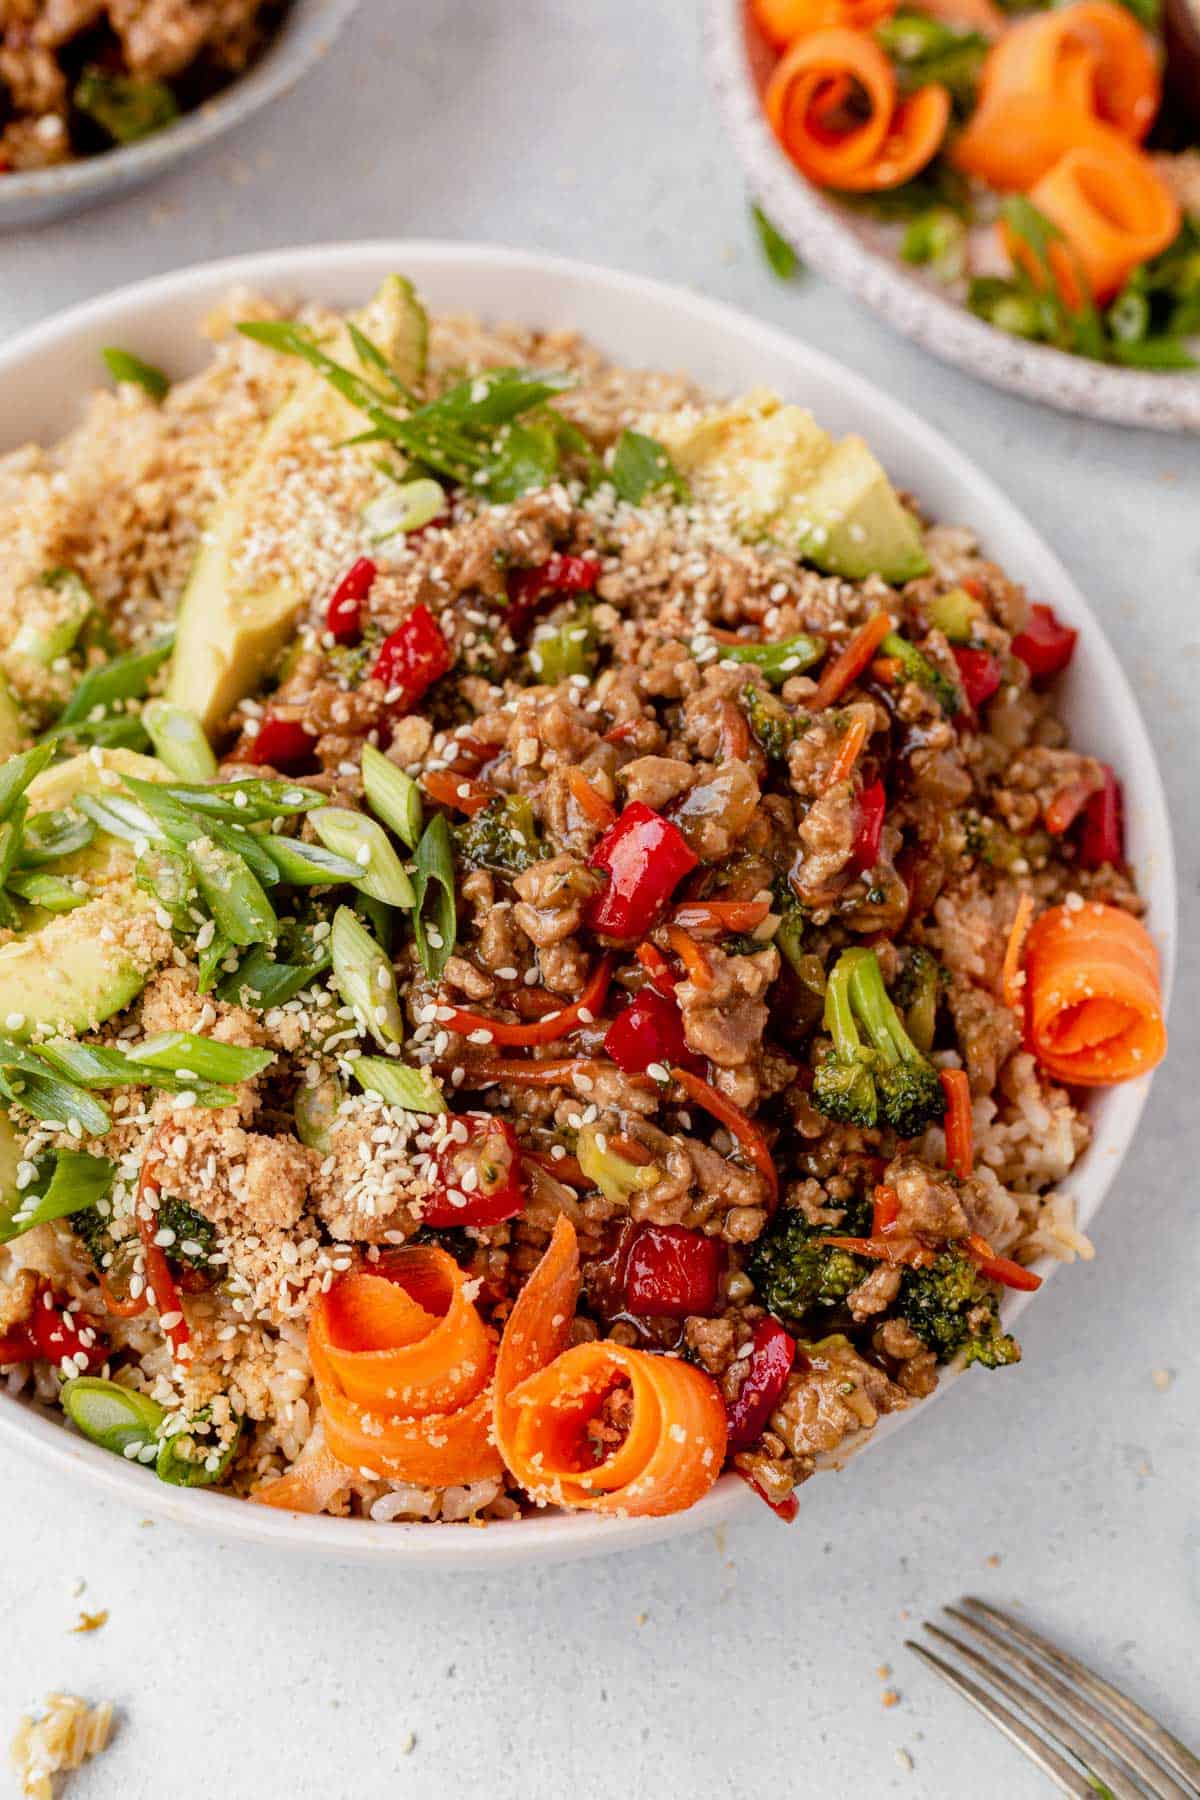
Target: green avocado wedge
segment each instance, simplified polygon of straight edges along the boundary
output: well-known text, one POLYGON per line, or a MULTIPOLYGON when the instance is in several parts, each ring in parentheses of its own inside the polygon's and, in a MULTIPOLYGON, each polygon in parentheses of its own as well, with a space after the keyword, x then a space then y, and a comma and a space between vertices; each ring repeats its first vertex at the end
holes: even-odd
MULTIPOLYGON (((9 1037, 25 1038, 43 1024, 59 1031, 86 1030, 130 1005, 169 948, 169 941, 153 922, 154 901, 134 884, 131 847, 101 832, 87 847, 62 860, 55 872, 86 881, 93 895, 74 911, 60 915, 32 915, 28 933, 0 947, 0 1027, 9 1037)), ((169 779, 168 771, 154 760, 123 749, 103 751, 99 764, 86 753, 53 766, 35 778, 26 792, 31 814, 69 807, 79 794, 106 792, 105 771, 153 780, 169 779)))
MULTIPOLYGON (((195 714, 210 734, 264 675, 289 638, 305 596, 300 581, 283 569, 270 583, 251 588, 238 573, 239 556, 257 524, 277 510, 282 471, 302 444, 316 438, 341 443, 362 431, 366 421, 317 371, 303 366, 291 392, 266 425, 250 463, 212 517, 180 602, 166 700, 195 714)), ((406 387, 421 381, 425 365, 427 321, 408 281, 392 275, 362 312, 340 327, 328 348, 334 357, 371 375, 371 364, 360 359, 351 328, 364 335, 406 387)), ((369 462, 378 448, 367 443, 358 452, 369 462)))

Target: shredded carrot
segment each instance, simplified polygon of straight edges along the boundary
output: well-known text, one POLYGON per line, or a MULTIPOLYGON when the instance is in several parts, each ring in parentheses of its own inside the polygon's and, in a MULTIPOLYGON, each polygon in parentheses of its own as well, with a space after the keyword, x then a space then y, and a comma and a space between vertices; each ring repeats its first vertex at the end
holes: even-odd
POLYGON ((107 1311, 114 1316, 122 1318, 132 1318, 141 1316, 148 1309, 149 1303, 145 1291, 136 1297, 131 1296, 119 1297, 112 1288, 106 1272, 101 1271, 98 1277, 98 1283, 102 1299, 107 1311))
POLYGON ((155 1241, 157 1229, 157 1199, 160 1188, 159 1173, 165 1155, 157 1136, 144 1153, 139 1181, 136 1211, 138 1230, 144 1256, 146 1292, 153 1293, 155 1310, 161 1319, 171 1319, 171 1323, 162 1326, 176 1361, 190 1356, 190 1331, 184 1314, 180 1295, 163 1249, 155 1241))
POLYGON ((567 1185, 585 1191, 594 1188, 595 1182, 585 1174, 577 1159, 567 1154, 557 1159, 551 1154, 525 1150, 522 1157, 567 1185))
POLYGON ((835 1234, 814 1240, 817 1244, 844 1249, 854 1254, 887 1262, 894 1266, 920 1267, 929 1265, 936 1260, 936 1251, 913 1237, 881 1236, 858 1237, 835 1234))
POLYGON ((973 1172, 973 1121, 968 1076, 962 1069, 945 1069, 940 1072, 941 1085, 947 1102, 944 1124, 947 1166, 960 1180, 967 1180, 973 1172))
POLYGON ((683 964, 686 976, 697 988, 706 989, 713 985, 713 968, 706 951, 689 933, 677 924, 672 923, 665 926, 665 934, 672 948, 683 964))
POLYGON ((566 774, 567 783, 573 798, 589 822, 606 829, 613 823, 617 815, 613 806, 594 788, 580 767, 570 767, 566 774))
POLYGON ((474 1482, 501 1473, 500 1458, 490 1440, 493 1343, 475 1307, 465 1295, 466 1275, 445 1251, 430 1245, 408 1245, 342 1277, 315 1302, 308 1334, 308 1348, 330 1451, 353 1469, 367 1467, 390 1479, 435 1486, 474 1482))
POLYGON ((892 628, 892 620, 886 612, 878 612, 866 621, 825 669, 809 704, 812 710, 820 710, 833 704, 871 662, 880 643, 892 628))
POLYGON ((1055 1078, 1076 1086, 1106 1086, 1145 1074, 1162 1060, 1167 1048, 1157 951, 1143 924, 1122 909, 1094 902, 1076 906, 1061 905, 1041 914, 1028 933, 1025 956, 1027 1045, 1044 1069, 1055 1078))
POLYGON ((421 786, 426 795, 437 804, 458 810, 470 816, 475 814, 497 797, 495 789, 468 776, 455 774, 448 770, 429 770, 421 776, 421 786))
POLYGON ((1008 21, 1003 12, 990 0, 921 0, 919 11, 954 27, 975 31, 991 39, 997 38, 1007 29, 1008 21))
MULTIPOLYGON (((577 1075, 593 1083, 599 1073, 617 1073, 615 1064, 592 1058, 522 1059, 482 1058, 466 1064, 467 1076, 464 1086, 475 1087, 497 1083, 536 1087, 570 1086, 577 1075)), ((654 1085, 651 1077, 627 1076, 623 1078, 646 1088, 654 1085)))
POLYGON ((716 901, 685 902, 676 908, 672 916, 672 923, 690 933, 705 936, 719 936, 725 934, 745 934, 753 931, 768 917, 771 902, 763 900, 729 901, 716 901))
POLYGON ((862 718, 856 717, 846 731, 826 777, 826 788, 830 789, 842 782, 848 781, 852 773, 869 735, 868 725, 862 718))
POLYGON ((721 761, 746 761, 751 754, 752 740, 746 719, 740 708, 731 700, 726 699, 721 702, 720 715, 719 752, 721 761))
POLYGON ((684 1090, 692 1101, 706 1110, 733 1135, 766 1183, 769 1203, 772 1210, 777 1203, 779 1194, 778 1174, 766 1140, 759 1126, 743 1111, 702 1078, 681 1067, 675 1066, 669 1071, 672 1077, 684 1090))
POLYGON ((1022 964, 1026 938, 1034 916, 1035 903, 1031 894, 1026 891, 1021 893, 1006 946, 1002 969, 1002 993, 1005 1004, 1013 1011, 1024 1012, 1024 979, 1022 964))
POLYGON ((297 1458, 282 1477, 257 1490, 250 1497, 255 1503, 281 1510, 288 1510, 317 1515, 326 1510, 332 1500, 352 1483, 356 1472, 333 1454, 325 1439, 323 1424, 319 1417, 297 1458))
POLYGON ((870 33, 833 25, 796 38, 775 67, 765 94, 766 113, 779 142, 803 174, 818 185, 846 191, 876 191, 901 185, 924 167, 941 145, 950 119, 950 95, 941 84, 929 84, 900 100, 892 66, 870 33))
POLYGON ((463 1036, 487 1031, 491 1043, 505 1047, 530 1047, 554 1042, 568 1035, 581 1025, 593 1023, 603 1008, 611 978, 614 959, 611 954, 601 958, 576 1002, 564 1006, 532 1022, 516 1022, 496 1019, 466 1008, 439 1006, 438 1023, 463 1036))
POLYGON ((901 672, 901 665, 898 659, 890 657, 877 657, 870 663, 870 672, 875 679, 884 685, 889 687, 895 684, 901 672))
POLYGON ((645 941, 637 947, 634 955, 645 971, 652 986, 665 997, 670 998, 677 984, 677 979, 661 951, 649 941, 645 941))
POLYGON ((711 626, 707 628, 707 635, 720 644, 730 646, 743 646, 747 644, 762 642, 761 638, 749 636, 742 632, 711 626))
POLYGON ((574 1226, 560 1214, 547 1251, 519 1295, 505 1325, 495 1370, 494 1437, 510 1473, 536 1501, 625 1516, 663 1516, 692 1506, 714 1484, 724 1459, 727 1434, 725 1405, 713 1378, 681 1359, 600 1341, 567 1347, 579 1291, 579 1253, 574 1226), (587 1430, 610 1394, 623 1387, 629 1394, 628 1427, 612 1449, 595 1442, 587 1430))
POLYGON ((1033 1292, 1042 1285, 1042 1278, 1031 1270, 1006 1257, 996 1255, 987 1240, 973 1233, 966 1240, 966 1248, 983 1276, 1009 1288, 1033 1292))

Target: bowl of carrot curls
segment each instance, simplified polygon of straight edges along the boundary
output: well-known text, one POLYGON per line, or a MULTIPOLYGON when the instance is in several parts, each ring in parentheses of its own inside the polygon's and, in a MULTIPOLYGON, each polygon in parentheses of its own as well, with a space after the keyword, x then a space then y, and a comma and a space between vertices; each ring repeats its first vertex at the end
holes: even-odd
POLYGON ((1072 0, 1051 9, 999 6, 995 0, 709 0, 706 33, 710 79, 754 197, 777 232, 814 268, 848 288, 896 327, 943 358, 1028 397, 1099 418, 1167 430, 1200 430, 1200 121, 1195 82, 1184 67, 1189 44, 1170 14, 1160 23, 1156 0, 1072 0))

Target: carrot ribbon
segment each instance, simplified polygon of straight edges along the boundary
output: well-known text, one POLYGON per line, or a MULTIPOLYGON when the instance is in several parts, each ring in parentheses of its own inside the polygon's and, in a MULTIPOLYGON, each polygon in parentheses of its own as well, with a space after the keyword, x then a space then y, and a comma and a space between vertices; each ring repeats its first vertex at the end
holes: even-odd
POLYGON ((561 1214, 546 1252, 517 1299, 504 1330, 496 1366, 494 1430, 507 1469, 536 1502, 623 1516, 661 1516, 693 1506, 716 1481, 724 1459, 727 1432, 725 1406, 715 1382, 703 1371, 676 1358, 600 1341, 568 1346, 580 1281, 578 1247, 574 1226, 561 1214), (588 1430, 601 1419, 606 1401, 621 1389, 625 1403, 623 1435, 610 1447, 588 1430))
POLYGON ((847 191, 870 192, 896 187, 913 177, 938 152, 951 117, 948 89, 933 82, 900 99, 891 63, 870 34, 836 25, 796 38, 776 66, 766 90, 765 107, 774 133, 796 166, 817 185, 847 191))
POLYGON ((1148 1072, 1162 1060, 1167 1047, 1157 952, 1142 923, 1121 909, 1095 902, 1073 908, 1058 906, 1041 915, 1030 929, 1025 948, 1027 1046, 1050 1075, 1075 1086, 1103 1086, 1131 1079, 1148 1072))

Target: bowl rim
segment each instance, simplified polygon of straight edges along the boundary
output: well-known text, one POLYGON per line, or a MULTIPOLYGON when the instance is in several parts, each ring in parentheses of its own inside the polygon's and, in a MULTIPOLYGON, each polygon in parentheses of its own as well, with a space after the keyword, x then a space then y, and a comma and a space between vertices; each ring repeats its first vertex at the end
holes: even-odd
POLYGON ((77 201, 102 196, 112 187, 114 198, 126 188, 145 180, 239 125, 271 101, 289 92, 326 53, 359 5, 359 0, 293 0, 292 8, 257 61, 206 102, 143 140, 53 167, 4 175, 0 180, 0 227, 11 207, 14 228, 35 223, 25 209, 39 201, 77 201))
MULTIPOLYGON (((1087 630, 1086 647, 1093 673, 1114 709, 1123 756, 1137 765, 1138 819, 1155 892, 1153 926, 1162 957, 1164 1001, 1170 997, 1177 941, 1175 861, 1170 819, 1156 758, 1125 672, 1092 609, 1055 553, 1004 492, 932 425, 826 353, 736 308, 654 279, 541 252, 429 240, 375 240, 268 251, 189 266, 125 286, 71 307, 0 345, 0 391, 36 358, 53 365, 73 344, 109 342, 114 318, 146 327, 176 304, 194 314, 239 285, 300 295, 308 287, 338 292, 344 302, 394 268, 404 269, 417 282, 460 282, 473 292, 446 303, 487 311, 483 292, 490 280, 523 279, 551 294, 552 323, 570 323, 571 294, 582 291, 648 316, 669 316, 685 363, 688 326, 790 365, 798 385, 808 378, 836 386, 866 436, 881 432, 906 446, 906 456, 959 488, 983 539, 1014 536, 1040 592, 1087 630)), ((170 1488, 66 1430, 58 1416, 0 1394, 0 1439, 27 1448, 61 1471, 84 1472, 95 1485, 145 1512, 224 1537, 354 1561, 388 1557, 429 1567, 481 1570, 523 1562, 557 1562, 635 1548, 716 1525, 759 1504, 737 1477, 727 1473, 695 1508, 662 1520, 607 1520, 584 1514, 551 1513, 474 1531, 457 1526, 309 1517, 273 1511, 202 1491, 170 1488)), ((1151 1073, 1107 1094, 1112 1124, 1106 1160, 1085 1164, 1093 1218, 1128 1151, 1154 1077, 1151 1073)), ((921 1407, 883 1419, 863 1445, 871 1448, 925 1410, 921 1407)), ((963 1372, 947 1370, 931 1400, 950 1392, 963 1372)), ((1034 1296, 1021 1294, 1005 1310, 1006 1321, 1019 1315, 1034 1296)), ((1043 1259, 1039 1267, 1048 1277, 1058 1265, 1043 1259)))
POLYGON ((1200 372, 1150 372, 1101 363, 1003 333, 867 244, 843 221, 837 204, 812 187, 783 152, 766 122, 747 52, 744 21, 746 0, 705 0, 703 27, 704 59, 711 91, 754 197, 803 260, 851 293, 923 349, 983 380, 1061 410, 1114 423, 1167 431, 1200 432, 1200 372))

